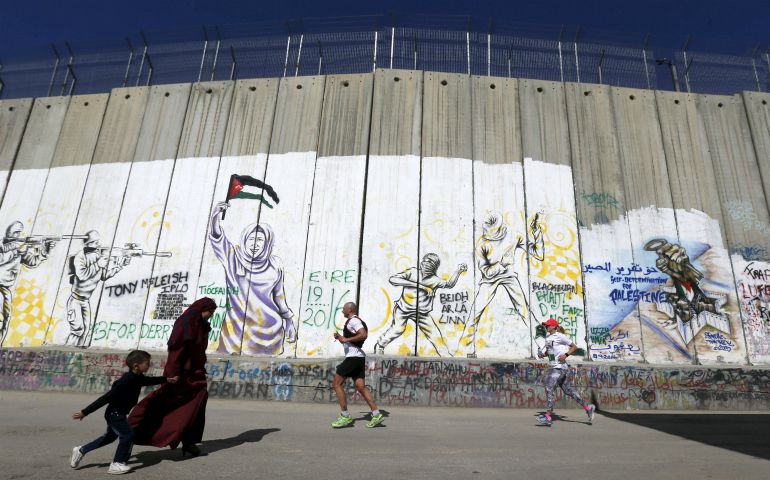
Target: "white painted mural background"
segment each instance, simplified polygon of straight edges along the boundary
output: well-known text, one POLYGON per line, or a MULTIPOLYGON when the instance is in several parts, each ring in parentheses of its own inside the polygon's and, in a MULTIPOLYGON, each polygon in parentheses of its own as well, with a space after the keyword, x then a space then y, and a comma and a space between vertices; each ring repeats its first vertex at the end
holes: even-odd
MULTIPOLYGON (((301 305, 308 292, 307 288, 303 289, 303 274, 305 263, 312 194, 316 161, 316 152, 293 152, 282 154, 270 154, 265 177, 265 182, 272 186, 282 200, 274 209, 262 208, 259 217, 260 223, 269 225, 273 230, 275 238, 274 255, 283 272, 285 293, 288 307, 292 311, 296 329, 301 332, 303 319, 311 316, 311 312, 303 313, 301 305)), ((294 345, 284 345, 284 355, 295 355, 296 341, 294 345)))
MULTIPOLYGON (((532 159, 524 158, 524 176, 526 184, 527 212, 527 222, 530 233, 535 228, 539 231, 543 241, 542 260, 530 255, 529 261, 530 301, 538 322, 542 322, 554 317, 566 331, 568 336, 581 348, 586 348, 585 318, 579 242, 575 212, 572 173, 569 167, 532 159)), ((537 236, 529 235, 529 242, 538 242, 537 236)))
MULTIPOLYGON (((373 155, 369 157, 366 197, 366 214, 364 220, 362 249, 360 307, 361 315, 369 328, 368 347, 373 350, 380 340, 386 344, 384 333, 389 332, 394 335, 403 328, 400 323, 394 323, 394 308, 405 290, 390 283, 392 277, 417 266, 420 172, 420 157, 412 155, 397 156, 383 155, 373 155)), ((408 355, 414 351, 415 323, 409 320, 403 333, 383 347, 385 354, 398 355, 408 355)))
POLYGON ((316 165, 310 221, 307 237, 307 247, 300 312, 296 355, 302 357, 318 357, 341 355, 342 348, 332 335, 335 329, 341 333, 344 322, 341 312, 345 302, 356 300, 358 284, 358 269, 361 238, 361 221, 363 210, 363 196, 365 180, 366 155, 337 157, 319 157, 316 165))
POLYGON ((158 247, 158 252, 171 252, 171 257, 156 258, 151 276, 158 280, 150 287, 142 327, 153 333, 141 339, 139 345, 144 348, 161 349, 165 347, 173 322, 186 305, 198 298, 194 290, 197 285, 203 251, 207 236, 207 229, 220 157, 177 158, 164 216, 158 247), (176 276, 185 280, 174 281, 176 276))
MULTIPOLYGON (((418 317, 424 328, 417 334, 417 355, 428 356, 473 353, 473 332, 466 331, 466 323, 473 314, 474 279, 473 198, 473 160, 461 158, 423 157, 421 169, 420 238, 419 244, 420 280, 427 288, 417 290, 417 304, 431 309, 429 313, 418 317), (436 255, 439 262, 437 269, 423 264, 426 256, 431 254, 436 255)), ((489 327, 480 325, 480 330, 489 327)))
MULTIPOLYGON (((16 160, 16 167, 12 172, 8 181, 0 212, 3 232, 14 222, 22 222, 22 236, 27 237, 31 235, 49 173, 51 164, 69 102, 69 98, 62 97, 53 99, 36 99, 27 125, 31 133, 22 140, 16 160)), ((16 273, 8 272, 9 276, 6 286, 13 294, 12 304, 3 346, 21 346, 33 344, 41 344, 44 340, 48 325, 43 306, 44 293, 32 279, 20 281, 20 275, 28 269, 22 263, 16 273), (14 321, 14 316, 26 315, 27 321, 23 322, 14 321)), ((44 242, 30 247, 36 250, 45 248, 44 242)), ((59 232, 45 232, 50 236, 59 232)))
POLYGON ((522 163, 518 161, 500 164, 490 164, 474 159, 473 166, 474 189, 475 247, 473 263, 468 266, 475 270, 475 289, 472 299, 472 308, 467 318, 469 331, 478 321, 478 331, 476 335, 476 353, 478 357, 494 357, 513 356, 525 358, 532 354, 532 336, 533 320, 537 318, 536 313, 531 310, 527 263, 529 256, 527 251, 528 235, 525 214, 525 195, 522 163))
MULTIPOLYGON (((220 345, 219 337, 224 319, 229 309, 227 285, 224 266, 212 249, 211 237, 211 223, 207 229, 200 275, 192 299, 207 296, 214 299, 219 307, 211 321, 212 329, 209 338, 209 351, 217 351, 220 345)), ((216 210, 216 204, 225 201, 229 186, 231 174, 250 175, 258 179, 263 179, 267 161, 267 154, 222 157, 213 197, 214 207, 209 214, 213 216, 216 210)), ((260 201, 251 199, 237 199, 231 201, 224 220, 219 220, 225 236, 233 245, 241 247, 242 234, 245 228, 257 222, 260 217, 260 201)), ((232 293, 247 302, 248 292, 237 291, 232 293)), ((246 319, 241 318, 241 324, 246 319)), ((239 353, 238 350, 229 353, 239 353)), ((274 207, 280 208, 280 204, 274 207)))
MULTIPOLYGON (((120 275, 104 282, 104 292, 98 307, 97 320, 92 345, 113 348, 137 348, 141 338, 149 335, 157 336, 157 331, 149 333, 148 329, 142 327, 149 283, 153 275, 153 259, 143 259, 125 266, 120 275)), ((115 233, 115 239, 140 245, 150 251, 155 252, 163 220, 163 212, 174 165, 174 159, 143 161, 134 162, 125 192, 123 207, 115 233)))

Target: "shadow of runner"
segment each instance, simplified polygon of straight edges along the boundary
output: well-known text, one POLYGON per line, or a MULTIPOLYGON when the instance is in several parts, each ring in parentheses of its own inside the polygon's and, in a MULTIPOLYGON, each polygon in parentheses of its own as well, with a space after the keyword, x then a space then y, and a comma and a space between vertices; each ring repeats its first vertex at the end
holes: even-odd
POLYGON ((770 460, 770 438, 768 434, 770 430, 770 414, 749 414, 673 413, 669 414, 645 413, 619 413, 602 410, 601 413, 604 417, 656 430, 686 439, 764 459, 770 460))
MULTIPOLYGON (((584 413, 576 409, 574 411, 579 413, 575 414, 580 416, 583 420, 571 420, 566 416, 555 413, 552 414, 552 421, 560 421, 570 423, 580 423, 588 425, 592 425, 588 421, 585 413, 584 413)), ((543 409, 542 411, 537 412, 532 416, 537 417, 546 413, 543 409)))
MULTIPOLYGON (((207 455, 223 450, 241 445, 245 443, 255 443, 260 441, 267 435, 281 430, 278 428, 268 428, 266 429, 255 429, 243 432, 234 437, 211 440, 204 440, 201 445, 202 456, 207 455)), ((166 460, 173 461, 180 461, 186 459, 182 456, 181 447, 174 450, 168 449, 161 449, 152 451, 140 452, 134 456, 136 462, 142 463, 139 465, 131 461, 128 463, 136 470, 156 465, 162 461, 166 460)))

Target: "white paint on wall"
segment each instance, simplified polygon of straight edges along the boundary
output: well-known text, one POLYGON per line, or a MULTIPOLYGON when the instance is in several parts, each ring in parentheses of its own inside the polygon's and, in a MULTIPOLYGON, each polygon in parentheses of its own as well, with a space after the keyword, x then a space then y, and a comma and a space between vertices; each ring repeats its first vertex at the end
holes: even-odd
POLYGON ((403 288, 390 284, 391 277, 417 266, 417 257, 420 173, 420 157, 413 155, 393 156, 378 155, 369 157, 365 213, 363 231, 360 300, 360 311, 369 328, 369 335, 366 345, 367 351, 373 351, 378 340, 388 344, 384 347, 384 353, 390 355, 408 355, 414 352, 414 322, 409 322, 401 335, 389 342, 385 339, 396 335, 404 326, 394 318, 394 308, 402 296, 403 288))
MULTIPOLYGON (((45 337, 39 335, 39 327, 43 324, 48 326, 55 302, 57 289, 67 258, 69 240, 61 240, 48 254, 47 259, 34 269, 22 269, 17 283, 16 296, 19 298, 32 292, 38 292, 34 309, 21 308, 14 311, 11 323, 11 329, 19 332, 35 330, 35 335, 24 336, 23 346, 38 346, 44 343, 45 337)), ((70 235, 73 231, 76 217, 90 164, 50 168, 48 176, 32 230, 32 235, 70 235)))
MULTIPOLYGON (((115 281, 120 282, 124 260, 136 262, 146 262, 148 258, 132 258, 122 255, 128 251, 124 248, 126 242, 120 243, 122 239, 117 239, 115 247, 122 250, 111 249, 131 166, 130 162, 106 163, 92 165, 78 212, 74 230, 74 235, 84 235, 90 231, 95 231, 100 235, 99 246, 109 249, 110 262, 102 269, 93 273, 103 279, 108 271, 114 274, 115 281)), ((74 291, 78 295, 78 287, 73 287, 69 257, 76 255, 84 249, 84 240, 73 240, 69 245, 69 249, 66 253, 63 273, 58 285, 58 291, 46 342, 50 344, 65 345, 70 332, 68 318, 69 310, 76 307, 70 299, 74 291)), ((103 280, 99 280, 89 297, 81 296, 81 306, 86 306, 90 311, 90 324, 86 326, 86 336, 85 345, 90 345, 94 332, 97 309, 101 295, 103 280)))
MULTIPOLYGON (((191 298, 211 297, 218 303, 218 308, 211 320, 212 329, 209 339, 209 351, 214 352, 219 349, 219 337, 223 320, 227 317, 229 306, 228 296, 232 295, 243 300, 244 305, 247 301, 248 291, 233 291, 233 286, 227 284, 225 266, 212 249, 212 245, 209 236, 211 228, 209 223, 204 250, 200 276, 191 298)), ((263 181, 267 162, 267 154, 231 156, 222 157, 213 197, 214 205, 226 200, 231 174, 248 175, 263 181)), ((233 199, 230 203, 224 218, 220 223, 227 239, 235 246, 242 248, 241 241, 243 230, 259 220, 261 201, 252 199, 233 199)), ((240 318, 241 322, 254 322, 254 318, 240 318)), ((276 209, 284 207, 281 202, 272 206, 276 209)), ((226 353, 239 353, 237 351, 226 353)), ((265 197, 269 199, 266 192, 265 197)))
POLYGON ((417 356, 463 356, 473 353, 475 345, 469 323, 473 315, 472 310, 474 290, 473 187, 473 173, 472 160, 463 158, 423 157, 422 162, 420 213, 420 235, 419 254, 421 282, 428 288, 418 288, 417 301, 424 311, 417 317, 423 326, 417 328, 417 356), (434 275, 422 263, 428 254, 436 254, 440 263, 434 275), (457 283, 451 285, 453 277, 457 283))
POLYGON ((537 241, 537 236, 532 235, 532 224, 537 222, 537 228, 542 234, 544 251, 541 260, 530 254, 530 301, 538 322, 554 318, 563 326, 572 340, 580 347, 585 348, 585 318, 580 256, 571 167, 524 158, 524 175, 526 188, 527 218, 531 241, 537 241))
POLYGON ((346 302, 357 300, 358 270, 366 160, 366 155, 319 157, 316 166, 307 242, 307 248, 299 319, 296 355, 300 357, 328 357, 342 354, 342 348, 332 336, 336 328, 340 333, 344 323, 341 310, 346 302))
POLYGON ((140 348, 164 349, 174 321, 194 299, 208 225, 220 157, 177 158, 166 206, 157 250, 171 253, 171 257, 157 258, 151 276, 161 279, 149 288, 142 329, 162 332, 153 338, 143 337, 139 344, 140 348), (174 280, 174 274, 182 276, 174 280))
POLYGON ((474 230, 475 247, 473 267, 475 271, 475 287, 473 307, 473 319, 478 321, 477 345, 476 352, 478 357, 500 357, 527 358, 531 356, 532 317, 529 305, 529 283, 527 279, 527 224, 525 216, 525 198, 522 163, 491 164, 474 160, 474 230))
MULTIPOLYGON (((131 262, 123 268, 120 274, 104 282, 104 289, 98 308, 92 346, 123 349, 137 348, 141 337, 162 337, 162 329, 142 327, 149 284, 155 282, 153 275, 153 258, 131 262)), ((155 252, 162 227, 164 208, 174 165, 174 159, 134 162, 128 181, 123 202, 123 206, 114 237, 117 242, 135 243, 148 251, 155 252)))

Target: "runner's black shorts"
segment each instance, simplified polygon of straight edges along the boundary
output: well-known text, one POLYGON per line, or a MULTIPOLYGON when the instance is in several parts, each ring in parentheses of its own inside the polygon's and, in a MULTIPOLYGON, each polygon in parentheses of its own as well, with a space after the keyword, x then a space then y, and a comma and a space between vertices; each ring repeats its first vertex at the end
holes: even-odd
POLYGON ((336 373, 341 376, 346 378, 361 379, 365 378, 365 357, 346 357, 344 361, 336 367, 336 373))

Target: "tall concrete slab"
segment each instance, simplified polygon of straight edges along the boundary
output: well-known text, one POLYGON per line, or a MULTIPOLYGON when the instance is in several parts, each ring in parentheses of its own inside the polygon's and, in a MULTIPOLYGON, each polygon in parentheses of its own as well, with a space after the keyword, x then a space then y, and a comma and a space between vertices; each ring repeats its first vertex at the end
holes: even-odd
POLYGON ((459 340, 464 336, 474 337, 465 327, 472 316, 474 288, 473 173, 471 77, 464 75, 425 72, 424 79, 420 197, 419 266, 417 284, 417 320, 416 356, 446 356, 452 353, 451 349, 460 349, 459 340))
POLYGON ((360 313, 369 328, 367 347, 378 346, 377 350, 389 355, 408 355, 414 352, 414 325, 409 316, 416 308, 415 289, 399 285, 401 276, 416 276, 418 261, 420 162, 423 72, 419 71, 395 70, 378 70, 375 74, 368 167, 367 171, 360 276, 360 313))
POLYGON ((720 204, 713 200, 719 197, 711 156, 704 126, 698 114, 693 96, 671 92, 655 92, 678 230, 679 244, 687 254, 691 266, 698 272, 690 282, 692 308, 686 313, 679 309, 674 311, 678 329, 680 321, 688 324, 685 331, 693 336, 691 342, 697 353, 698 362, 702 364, 729 363, 746 363, 746 353, 741 322, 741 316, 725 237, 720 225, 722 218, 720 204))
POLYGON ((604 85, 565 83, 578 223, 581 243, 589 352, 589 358, 594 361, 643 362, 641 331, 637 313, 637 301, 615 298, 622 286, 613 269, 630 267, 633 262, 631 239, 626 212, 625 189, 610 90, 604 85))
MULTIPOLYGON (((69 235, 73 232, 80 203, 109 96, 108 94, 73 96, 63 123, 32 230, 32 235, 69 235)), ((41 325, 49 327, 59 281, 68 261, 67 253, 70 240, 64 239, 55 246, 47 242, 43 249, 48 250, 46 260, 32 270, 21 271, 16 296, 20 300, 30 290, 37 289, 39 305, 35 308, 24 311, 18 310, 13 313, 12 328, 18 332, 26 332, 22 344, 26 346, 37 346, 44 343, 46 336, 41 336, 37 327, 41 325)))
MULTIPOLYGON (((244 336, 242 353, 252 355, 268 354, 278 348, 282 348, 284 355, 295 355, 296 345, 286 344, 294 338, 287 320, 291 319, 295 332, 302 329, 301 323, 311 322, 316 313, 308 306, 300 307, 301 301, 306 301, 310 286, 303 290, 303 281, 312 196, 326 78, 322 76, 317 77, 281 78, 273 124, 265 182, 272 187, 280 198, 280 203, 273 208, 261 208, 259 220, 261 225, 272 232, 272 254, 275 259, 269 276, 265 276, 265 282, 277 275, 281 277, 288 311, 283 310, 279 312, 283 322, 278 323, 276 316, 266 325, 259 324, 260 318, 254 319, 244 328, 250 332, 248 337, 244 336)), ((227 352, 229 348, 220 341, 218 351, 227 352)), ((325 306, 317 305, 316 309, 324 311, 325 306)), ((329 303, 320 300, 316 303, 329 303)))
POLYGON ((327 77, 326 82, 313 190, 302 291, 312 291, 306 298, 303 294, 301 308, 301 321, 299 325, 296 355, 303 357, 328 356, 342 353, 342 349, 332 336, 336 328, 340 332, 345 323, 341 313, 344 303, 357 300, 363 208, 367 153, 370 130, 373 83, 373 75, 341 75, 327 77))
POLYGON ((16 158, 32 107, 33 99, 0 100, 0 199, 2 199, 11 169, 16 158))
MULTIPOLYGON (((758 161, 759 171, 762 179, 763 187, 767 197, 770 190, 770 94, 758 92, 742 92, 742 99, 747 115, 755 152, 758 161)), ((770 208, 770 198, 767 198, 769 203, 768 208, 770 208)))
POLYGON ((676 327, 676 320, 671 316, 670 305, 666 300, 667 296, 673 289, 669 276, 658 270, 659 256, 655 249, 679 244, 665 154, 663 146, 654 93, 650 91, 612 87, 611 91, 613 111, 616 124, 619 150, 623 174, 628 225, 630 229, 633 264, 614 266, 612 274, 618 286, 614 299, 637 303, 637 312, 642 328, 642 336, 645 360, 655 363, 680 363, 695 362, 695 351, 690 343, 676 327))
POLYGON ((233 97, 234 81, 194 83, 193 84, 163 216, 158 248, 164 255, 155 258, 152 274, 158 281, 149 286, 142 329, 148 332, 155 331, 161 333, 152 339, 150 334, 140 340, 140 347, 153 349, 164 348, 174 321, 195 298, 204 245, 207 238, 207 231, 218 169, 233 97))
MULTIPOLYGON (((742 314, 744 331, 749 361, 756 364, 770 363, 770 331, 767 314, 770 298, 768 286, 770 267, 770 257, 767 252, 770 244, 770 217, 757 159, 746 113, 741 96, 715 96, 697 95, 696 105, 705 126, 706 135, 716 174, 716 182, 722 207, 723 223, 731 253, 731 257, 742 314)), ((728 340, 722 348, 735 348, 734 342, 728 340)))
MULTIPOLYGON (((51 316, 46 343, 84 347, 90 346, 93 338, 105 339, 110 328, 94 331, 97 310, 102 291, 102 281, 114 277, 121 278, 120 272, 127 263, 152 260, 144 256, 132 257, 132 252, 136 253, 136 247, 115 241, 114 235, 121 209, 147 100, 148 90, 142 87, 114 89, 110 95, 78 211, 74 230, 77 235, 84 235, 89 231, 88 246, 84 240, 75 240, 69 244, 69 249, 66 254, 66 264, 57 288, 56 299, 51 316)), ((114 334, 128 333, 127 329, 114 334)))
POLYGON ((526 205, 528 262, 530 275, 530 304, 538 323, 554 317, 578 346, 586 348, 585 318, 579 241, 575 211, 574 186, 571 165, 569 134, 564 88, 561 83, 529 80, 520 80, 519 88, 526 205))
MULTIPOLYGON (((757 346, 749 352, 750 363, 770 363, 769 351, 767 347, 767 340, 770 333, 770 307, 767 302, 767 293, 762 300, 757 298, 759 285, 764 285, 767 278, 752 278, 760 275, 748 275, 744 268, 735 271, 743 283, 738 283, 739 294, 741 298, 747 337, 750 342, 749 347, 757 346), (747 291, 744 299, 744 290, 754 289, 756 294, 747 291)), ((770 94, 754 92, 746 92, 742 94, 744 107, 748 116, 752 139, 766 200, 770 209, 770 94)), ((732 251, 734 255, 739 255, 746 261, 767 261, 770 256, 767 239, 765 243, 758 247, 733 247, 732 251)), ((754 218, 749 215, 749 219, 754 218)))
MULTIPOLYGON (((253 251, 252 241, 261 232, 269 248, 269 232, 258 228, 261 209, 280 209, 282 204, 273 199, 264 186, 243 184, 242 196, 236 196, 226 204, 227 199, 238 192, 230 190, 232 176, 247 177, 260 182, 264 181, 279 83, 279 79, 237 80, 214 192, 214 206, 211 211, 200 276, 194 297, 208 296, 216 300, 220 307, 211 320, 212 329, 210 333, 209 350, 217 351, 221 337, 231 353, 239 353, 245 326, 252 332, 258 328, 260 320, 276 319, 278 313, 286 310, 278 306, 286 303, 280 270, 260 263, 258 259, 273 257, 273 251, 265 251, 263 255, 253 251)), ((284 335, 282 330, 275 335, 282 341, 284 335)), ((275 192, 278 200, 286 192, 275 192)), ((241 183, 232 183, 234 188, 241 183)))
MULTIPOLYGON (((0 211, 1 228, 7 229, 15 222, 21 222, 22 236, 31 235, 35 219, 69 102, 70 96, 35 99, 12 171, 8 180, 0 211)), ((3 281, 3 319, 0 343, 4 346, 21 346, 27 344, 29 336, 41 343, 45 337, 46 321, 41 318, 30 325, 24 324, 18 332, 10 329, 12 317, 16 311, 23 315, 42 310, 42 292, 28 280, 18 283, 22 268, 35 268, 46 260, 47 247, 41 239, 29 238, 14 254, 14 261, 9 264, 8 276, 3 281)))
MULTIPOLYGON (((146 93, 146 105, 134 152, 119 216, 114 235, 114 244, 136 243, 137 247, 151 253, 156 252, 162 223, 164 210, 191 89, 189 84, 151 86, 146 93)), ((137 348, 141 337, 161 338, 163 328, 141 328, 149 285, 159 283, 170 284, 173 278, 153 280, 153 257, 134 259, 122 268, 120 274, 106 280, 102 285, 103 290, 97 309, 92 346, 126 349, 137 348)), ((183 281, 182 277, 177 274, 176 281, 183 281)))
POLYGON ((518 83, 516 79, 472 77, 472 116, 474 237, 475 245, 473 265, 467 265, 475 270, 475 288, 472 308, 465 325, 468 334, 462 341, 457 355, 474 354, 478 357, 515 358, 531 357, 531 325, 533 316, 529 306, 529 290, 527 265, 525 207, 518 83))

